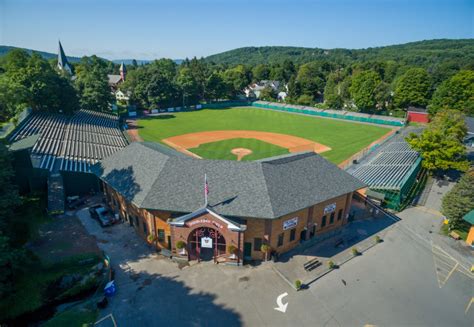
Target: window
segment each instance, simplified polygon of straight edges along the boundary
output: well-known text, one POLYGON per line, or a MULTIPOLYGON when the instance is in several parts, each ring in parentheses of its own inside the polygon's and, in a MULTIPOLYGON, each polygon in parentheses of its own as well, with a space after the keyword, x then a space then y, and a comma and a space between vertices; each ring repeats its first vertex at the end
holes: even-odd
POLYGON ((338 215, 337 220, 341 220, 343 212, 343 211, 341 208, 338 212, 338 215))
POLYGON ((143 222, 143 231, 145 235, 148 235, 147 225, 146 222, 143 222))
POLYGON ((138 228, 139 226, 139 220, 137 216, 135 216, 135 224, 138 228))
POLYGON ((325 227, 326 225, 326 218, 328 217, 324 216, 323 216, 322 220, 321 227, 325 227))
POLYGON ((332 212, 330 216, 330 224, 333 224, 334 223, 335 213, 336 212, 332 212))
POLYGON ((284 239, 284 233, 280 233, 282 234, 279 234, 278 238, 278 242, 277 246, 279 247, 283 245, 284 239))
POLYGON ((262 241, 262 239, 260 238, 254 238, 254 251, 261 251, 262 241))
POLYGON ((294 229, 293 228, 290 232, 290 242, 295 240, 295 234, 296 230, 294 229))
POLYGON ((165 230, 163 229, 158 229, 158 234, 157 232, 158 236, 157 234, 158 240, 160 242, 164 242, 165 240, 165 230))

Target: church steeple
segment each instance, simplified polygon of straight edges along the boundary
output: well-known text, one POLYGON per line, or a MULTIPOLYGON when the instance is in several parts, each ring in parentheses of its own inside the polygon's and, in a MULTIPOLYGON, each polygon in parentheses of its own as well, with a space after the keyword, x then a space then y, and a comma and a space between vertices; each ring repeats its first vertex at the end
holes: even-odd
POLYGON ((125 81, 127 70, 126 72, 126 67, 123 61, 120 66, 120 74, 122 81, 125 81))
POLYGON ((60 41, 59 40, 58 57, 58 68, 59 70, 69 72, 67 73, 72 74, 72 70, 70 65, 65 54, 60 41))

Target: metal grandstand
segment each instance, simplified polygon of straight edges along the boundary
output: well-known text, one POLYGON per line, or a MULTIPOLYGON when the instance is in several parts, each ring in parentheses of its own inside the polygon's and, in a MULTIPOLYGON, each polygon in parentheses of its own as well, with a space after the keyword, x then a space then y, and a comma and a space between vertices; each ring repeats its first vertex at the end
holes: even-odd
POLYGON ((33 135, 40 135, 31 152, 32 162, 35 168, 47 169, 51 172, 63 171, 80 172, 89 172, 92 165, 126 146, 127 142, 120 129, 118 117, 110 114, 85 110, 81 110, 71 117, 63 115, 46 113, 33 113, 12 135, 9 141, 12 143, 33 135))
POLYGON ((412 188, 416 180, 417 175, 421 168, 421 158, 419 154, 410 148, 409 144, 405 141, 406 133, 402 133, 395 136, 388 142, 384 144, 366 161, 348 171, 355 177, 367 184, 370 189, 376 191, 384 193, 388 206, 394 209, 400 206, 412 188))

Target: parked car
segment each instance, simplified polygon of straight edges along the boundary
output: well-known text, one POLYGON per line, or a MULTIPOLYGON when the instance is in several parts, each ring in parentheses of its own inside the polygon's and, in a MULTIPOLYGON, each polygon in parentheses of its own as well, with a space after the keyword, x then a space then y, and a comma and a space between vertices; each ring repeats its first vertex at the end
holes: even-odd
POLYGON ((95 210, 97 214, 99 223, 100 223, 102 227, 114 225, 114 220, 113 218, 107 209, 101 206, 102 207, 98 208, 95 210))
POLYGON ((72 209, 76 209, 85 204, 86 202, 86 198, 85 197, 73 196, 68 196, 66 199, 68 208, 72 209))
POLYGON ((96 210, 100 208, 104 208, 103 207, 102 205, 96 205, 91 207, 90 206, 89 211, 91 218, 96 219, 98 219, 98 215, 96 210))

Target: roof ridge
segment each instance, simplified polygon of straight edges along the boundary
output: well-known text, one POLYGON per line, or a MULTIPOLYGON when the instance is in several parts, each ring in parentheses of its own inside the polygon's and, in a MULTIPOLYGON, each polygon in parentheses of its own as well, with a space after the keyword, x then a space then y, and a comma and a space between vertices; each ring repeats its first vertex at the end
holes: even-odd
POLYGON ((259 165, 261 170, 264 181, 264 187, 266 192, 265 193, 269 201, 272 217, 275 217, 275 212, 272 198, 269 193, 267 180, 263 163, 262 163, 259 165))
MULTIPOLYGON (((151 186, 146 195, 143 199, 140 204, 140 206, 141 208, 143 203, 147 203, 148 197, 152 194, 152 190, 155 188, 155 184, 156 184, 160 176, 165 169, 165 167, 168 163, 171 157, 168 155, 161 153, 166 157, 165 162, 161 167, 160 171, 159 172, 156 176, 151 186)), ((132 143, 137 143, 141 146, 145 148, 152 149, 144 144, 144 142, 134 142, 132 143)))

